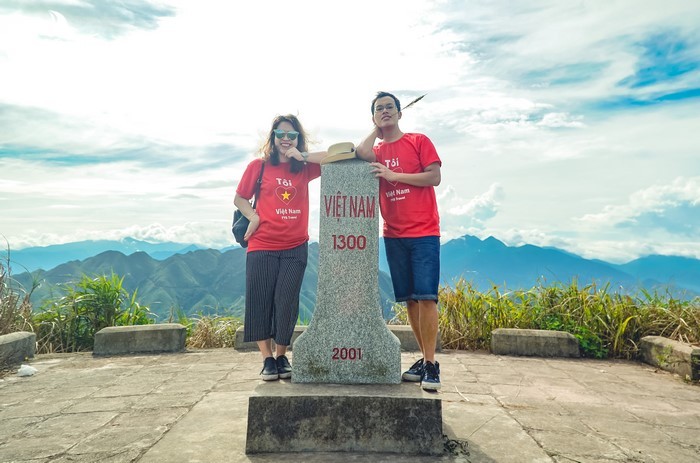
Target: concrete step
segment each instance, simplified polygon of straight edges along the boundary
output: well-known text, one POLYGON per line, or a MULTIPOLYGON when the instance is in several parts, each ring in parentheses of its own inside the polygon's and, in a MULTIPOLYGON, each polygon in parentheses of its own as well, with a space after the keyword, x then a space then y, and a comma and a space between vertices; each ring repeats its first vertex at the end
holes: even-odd
POLYGON ((27 359, 34 356, 36 349, 36 337, 35 333, 29 332, 14 332, 16 333, 5 334, 0 336, 0 367, 20 364, 27 359))
POLYGON ((178 352, 185 350, 186 329, 183 325, 176 323, 169 323, 165 324, 159 324, 109 327, 103 329, 96 333, 94 346, 93 355, 115 355, 137 353, 178 352))
POLYGON ((694 347, 688 344, 673 340, 659 336, 646 336, 641 339, 640 344, 640 357, 644 362, 670 372, 675 373, 685 379, 695 381, 700 380, 700 347, 694 347))
POLYGON ((559 331, 524 329, 499 328, 492 332, 491 345, 492 354, 503 355, 536 356, 543 357, 563 357, 576 358, 580 357, 580 352, 578 339, 568 332, 559 331))

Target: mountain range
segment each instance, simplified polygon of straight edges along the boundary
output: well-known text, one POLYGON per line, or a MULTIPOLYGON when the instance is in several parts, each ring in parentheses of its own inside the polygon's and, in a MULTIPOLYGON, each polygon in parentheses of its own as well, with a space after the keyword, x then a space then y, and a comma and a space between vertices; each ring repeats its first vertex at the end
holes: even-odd
POLYGON ((569 252, 554 248, 546 248, 530 245, 511 247, 492 237, 482 240, 472 236, 465 236, 445 243, 441 248, 441 271, 446 283, 461 275, 481 289, 496 286, 506 286, 511 289, 532 287, 538 281, 545 283, 561 282, 568 283, 575 279, 583 285, 594 282, 600 284, 609 283, 613 289, 633 292, 641 288, 649 290, 669 290, 677 297, 692 297, 700 295, 700 260, 691 258, 676 256, 648 255, 624 264, 613 264, 598 260, 585 259, 569 252))
MULTIPOLYGON (((61 264, 75 260, 83 260, 106 251, 117 251, 129 256, 136 252, 144 252, 156 260, 163 260, 175 254, 184 254, 188 252, 205 248, 195 245, 169 242, 157 243, 151 243, 131 238, 125 238, 121 240, 91 240, 39 247, 30 247, 18 250, 10 250, 10 257, 16 267, 15 272, 20 269, 30 272, 40 269, 49 270, 61 264)), ((221 251, 232 250, 232 246, 221 251)), ((6 256, 0 252, 0 256, 6 256)))
MULTIPOLYGON (((77 280, 83 275, 96 275, 114 273, 124 276, 124 287, 131 292, 138 288, 138 299, 141 304, 149 306, 161 321, 167 319, 172 309, 179 310, 186 314, 224 314, 242 315, 244 305, 245 251, 238 247, 223 249, 205 249, 192 245, 173 243, 155 244, 130 239, 119 242, 107 241, 91 241, 14 251, 10 254, 15 280, 28 288, 33 279, 43 282, 31 299, 37 308, 45 297, 56 293, 56 285, 77 280), (16 268, 27 268, 33 271, 16 274, 16 268), (61 263, 51 268, 61 258, 61 263)), ((462 277, 482 292, 497 286, 500 290, 527 289, 539 284, 568 283, 575 280, 581 287, 595 282, 598 286, 609 284, 611 291, 633 293, 642 288, 649 291, 668 292, 677 298, 690 299, 700 296, 700 260, 685 257, 652 255, 643 257, 624 264, 615 264, 584 258, 563 250, 529 245, 511 247, 492 237, 482 240, 473 236, 466 235, 441 245, 441 283, 451 286, 462 277)), ((318 242, 309 245, 309 260, 301 291, 300 318, 309 320, 315 307, 318 263, 318 242)), ((385 318, 390 318, 393 296, 383 243, 381 239, 379 260, 380 304, 385 318)))
MULTIPOLYGON (((123 287, 131 293, 138 289, 137 299, 141 305, 148 306, 161 323, 180 313, 190 316, 194 314, 243 316, 245 287, 245 250, 239 247, 227 250, 197 249, 182 253, 176 252, 177 246, 170 246, 171 255, 163 260, 157 260, 144 251, 138 251, 126 256, 123 252, 108 250, 83 260, 72 260, 45 271, 41 269, 13 275, 14 280, 26 288, 31 288, 34 281, 42 283, 33 293, 31 300, 34 307, 41 307, 42 301, 60 294, 59 286, 76 281, 83 275, 109 275, 113 272, 124 277, 123 287)), ((308 261, 300 296, 300 318, 307 321, 311 319, 315 306, 318 277, 318 243, 310 243, 308 261)), ((389 275, 380 271, 379 278, 380 305, 384 318, 392 318, 393 292, 389 275)), ((11 254, 13 263, 18 257, 16 252, 11 254)), ((160 250, 160 257, 167 251, 160 250)), ((57 250, 52 249, 53 256, 57 250)))

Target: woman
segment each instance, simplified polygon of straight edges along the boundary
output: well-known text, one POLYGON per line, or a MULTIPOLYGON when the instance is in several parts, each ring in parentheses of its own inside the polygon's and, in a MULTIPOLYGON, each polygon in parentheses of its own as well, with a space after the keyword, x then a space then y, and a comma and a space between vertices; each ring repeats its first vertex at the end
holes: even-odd
POLYGON ((251 221, 244 237, 247 242, 244 342, 256 341, 263 358, 262 379, 266 381, 292 377, 292 368, 286 355, 298 316, 300 290, 307 262, 308 246, 308 220, 309 210, 308 183, 321 175, 320 164, 327 152, 307 153, 307 136, 299 120, 294 115, 276 116, 262 150, 262 159, 255 159, 247 167, 237 187, 234 205, 251 221), (260 191, 255 210, 249 201, 254 195, 263 164, 260 191), (272 351, 272 339, 276 345, 276 359, 272 351))

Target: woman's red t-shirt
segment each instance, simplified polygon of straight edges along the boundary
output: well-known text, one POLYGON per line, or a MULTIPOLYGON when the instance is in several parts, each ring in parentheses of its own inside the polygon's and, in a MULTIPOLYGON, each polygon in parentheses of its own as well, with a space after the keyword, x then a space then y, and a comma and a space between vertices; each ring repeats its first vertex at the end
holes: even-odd
MULTIPOLYGON (((274 167, 268 160, 265 164, 259 197, 256 206, 260 221, 259 226, 248 241, 247 251, 272 250, 287 250, 298 246, 309 240, 308 229, 309 207, 308 182, 319 177, 321 173, 320 164, 307 163, 300 172, 294 173, 290 171, 291 163, 280 163, 274 167)), ((247 167, 236 190, 237 195, 250 200, 254 195, 256 184, 263 163, 262 159, 254 159, 247 167)))

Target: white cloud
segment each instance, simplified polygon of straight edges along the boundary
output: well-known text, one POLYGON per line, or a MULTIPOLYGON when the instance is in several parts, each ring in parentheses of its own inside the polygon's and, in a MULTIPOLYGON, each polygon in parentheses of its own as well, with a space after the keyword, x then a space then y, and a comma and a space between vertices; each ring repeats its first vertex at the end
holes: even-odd
MULTIPOLYGON (((606 206, 602 212, 593 214, 587 214, 577 220, 593 226, 613 226, 631 222, 646 214, 652 213, 662 215, 672 209, 685 205, 695 207, 700 205, 700 177, 686 178, 678 177, 669 185, 655 185, 633 193, 626 204, 606 206)), ((697 222, 700 217, 687 217, 688 221, 697 222)), ((700 229, 695 231, 700 234, 700 229)))
POLYGON ((555 128, 565 127, 574 128, 580 128, 585 126, 581 121, 584 117, 578 116, 573 117, 567 113, 546 113, 536 125, 555 128))
POLYGON ((446 186, 440 191, 437 197, 441 219, 442 241, 444 242, 468 234, 476 234, 485 228, 485 224, 498 213, 500 202, 504 197, 502 186, 496 183, 489 186, 487 191, 466 201, 461 197, 454 186, 446 186))
POLYGON ((441 205, 446 203, 448 206, 442 206, 447 214, 457 216, 467 216, 478 222, 481 222, 494 216, 497 212, 499 203, 498 201, 503 198, 503 190, 502 186, 496 183, 491 185, 486 192, 474 198, 470 199, 467 203, 463 203, 461 199, 457 197, 457 193, 453 187, 449 186, 440 194, 439 201, 441 205))

